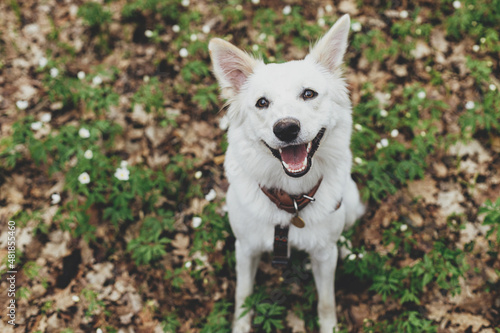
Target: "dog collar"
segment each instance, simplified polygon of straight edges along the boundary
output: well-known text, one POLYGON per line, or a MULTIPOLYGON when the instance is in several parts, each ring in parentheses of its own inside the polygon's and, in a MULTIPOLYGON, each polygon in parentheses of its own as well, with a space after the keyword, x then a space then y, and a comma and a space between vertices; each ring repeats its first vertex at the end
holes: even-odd
POLYGON ((322 177, 318 182, 309 192, 298 195, 291 195, 281 189, 274 188, 270 189, 261 186, 262 191, 278 208, 284 210, 289 213, 294 214, 306 207, 310 202, 315 200, 314 196, 322 181, 322 177))

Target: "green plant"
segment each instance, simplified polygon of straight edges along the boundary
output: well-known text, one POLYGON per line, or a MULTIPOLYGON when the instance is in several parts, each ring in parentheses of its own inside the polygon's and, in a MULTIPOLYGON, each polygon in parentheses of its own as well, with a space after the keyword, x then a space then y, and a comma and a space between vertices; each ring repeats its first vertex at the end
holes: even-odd
POLYGON ((243 316, 253 310, 254 312, 253 321, 253 325, 258 327, 268 333, 284 328, 283 319, 285 315, 285 307, 271 301, 263 290, 256 290, 253 294, 246 298, 243 307, 246 310, 240 315, 243 316))
POLYGON ((422 316, 419 312, 415 311, 405 311, 392 322, 386 320, 376 323, 370 320, 365 321, 363 328, 363 332, 367 333, 384 332, 391 333, 402 332, 415 333, 426 332, 433 333, 437 332, 437 327, 432 325, 432 321, 422 318, 422 316))
POLYGON ((85 316, 88 317, 92 317, 92 316, 102 312, 106 312, 105 309, 105 305, 104 301, 98 299, 98 294, 96 291, 89 289, 86 288, 81 291, 81 295, 82 295, 85 301, 85 303, 87 307, 85 312, 85 316))
POLYGON ((214 333, 230 331, 231 323, 228 319, 232 315, 230 310, 231 304, 225 301, 218 301, 214 306, 212 310, 206 319, 206 322, 203 326, 199 333, 214 333))
POLYGON ((173 220, 171 212, 168 212, 167 215, 160 220, 153 217, 146 217, 142 226, 139 237, 130 241, 127 246, 128 251, 132 252, 132 257, 135 261, 137 265, 145 265, 149 264, 153 261, 157 260, 166 254, 165 248, 166 244, 170 243, 170 239, 161 236, 163 231, 172 229, 173 225, 173 220))
POLYGON ((164 94, 160 86, 159 79, 155 77, 150 79, 147 83, 139 88, 132 98, 132 104, 131 108, 133 109, 135 104, 139 104, 143 105, 147 113, 154 111, 156 113, 160 113, 161 110, 163 110, 164 100, 163 96, 164 94))
POLYGON ((78 16, 82 18, 87 25, 93 28, 98 28, 102 25, 104 25, 111 22, 112 13, 108 10, 104 9, 102 5, 96 2, 85 2, 78 10, 78 16))
POLYGON ((486 200, 483 206, 480 207, 478 213, 480 215, 484 214, 483 225, 490 226, 490 229, 487 231, 486 236, 488 238, 496 233, 496 240, 497 246, 500 246, 500 196, 494 203, 490 200, 486 200))
POLYGON ((168 333, 176 333, 181 324, 177 318, 177 313, 173 312, 165 316, 163 322, 162 320, 162 324, 163 332, 168 333))

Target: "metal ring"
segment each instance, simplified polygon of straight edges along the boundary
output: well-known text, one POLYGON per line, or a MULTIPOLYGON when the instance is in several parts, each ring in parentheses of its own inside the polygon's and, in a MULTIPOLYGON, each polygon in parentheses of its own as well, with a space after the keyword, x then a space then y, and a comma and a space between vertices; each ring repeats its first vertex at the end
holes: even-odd
POLYGON ((295 212, 298 213, 298 207, 297 203, 295 199, 293 199, 294 209, 295 207, 295 212))
POLYGON ((311 201, 315 201, 316 199, 313 197, 311 197, 305 194, 302 195, 302 196, 307 199, 311 201))

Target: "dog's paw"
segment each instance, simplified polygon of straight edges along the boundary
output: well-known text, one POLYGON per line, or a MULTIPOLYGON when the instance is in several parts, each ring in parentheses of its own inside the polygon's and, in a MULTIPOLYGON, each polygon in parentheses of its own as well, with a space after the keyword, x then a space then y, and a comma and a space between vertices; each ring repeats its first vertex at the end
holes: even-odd
POLYGON ((241 319, 233 323, 232 333, 249 333, 251 330, 250 320, 244 320, 244 318, 241 319))

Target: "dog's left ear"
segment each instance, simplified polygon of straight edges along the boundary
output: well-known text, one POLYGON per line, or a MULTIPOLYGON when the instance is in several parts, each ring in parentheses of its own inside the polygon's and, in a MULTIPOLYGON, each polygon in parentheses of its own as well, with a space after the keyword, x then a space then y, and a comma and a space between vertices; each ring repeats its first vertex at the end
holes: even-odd
POLYGON ((335 70, 341 64, 348 45, 348 36, 350 28, 350 18, 348 14, 346 14, 339 19, 334 25, 316 44, 311 50, 309 54, 306 58, 312 57, 311 58, 331 71, 335 70))

